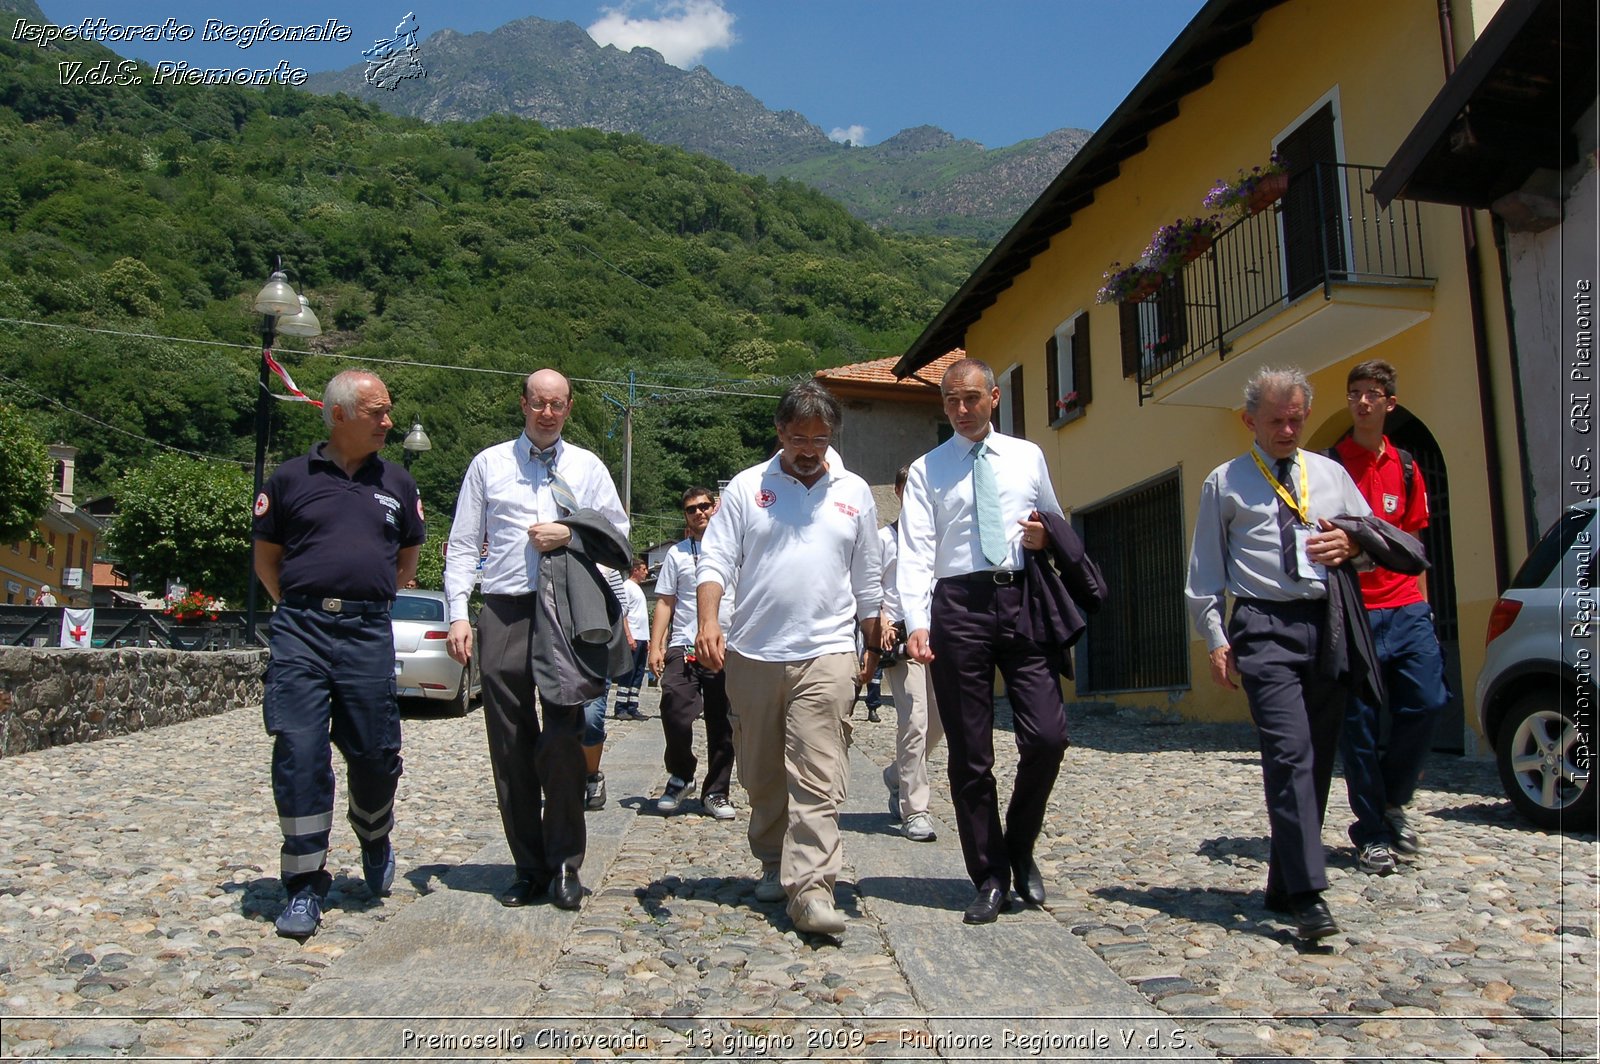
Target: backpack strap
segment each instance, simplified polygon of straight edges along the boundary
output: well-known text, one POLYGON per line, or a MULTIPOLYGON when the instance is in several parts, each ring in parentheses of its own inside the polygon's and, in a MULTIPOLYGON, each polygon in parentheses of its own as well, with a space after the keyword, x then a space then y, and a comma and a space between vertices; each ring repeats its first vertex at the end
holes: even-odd
MULTIPOLYGON (((1415 460, 1413 455, 1408 451, 1391 443, 1392 448, 1402 467, 1403 490, 1405 507, 1409 509, 1415 482, 1415 460)), ((1325 449, 1321 453, 1330 458, 1344 467, 1345 463, 1336 445, 1325 449)))

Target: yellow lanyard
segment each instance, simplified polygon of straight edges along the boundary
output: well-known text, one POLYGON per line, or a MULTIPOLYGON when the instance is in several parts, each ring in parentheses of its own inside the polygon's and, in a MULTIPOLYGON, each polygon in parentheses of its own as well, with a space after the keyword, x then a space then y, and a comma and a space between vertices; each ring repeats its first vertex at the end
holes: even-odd
POLYGON ((1295 512, 1303 524, 1310 526, 1309 509, 1309 486, 1306 465, 1302 460, 1298 461, 1300 498, 1296 501, 1269 469, 1253 447, 1250 452, 1255 463, 1262 474, 1273 487, 1279 498, 1295 512))

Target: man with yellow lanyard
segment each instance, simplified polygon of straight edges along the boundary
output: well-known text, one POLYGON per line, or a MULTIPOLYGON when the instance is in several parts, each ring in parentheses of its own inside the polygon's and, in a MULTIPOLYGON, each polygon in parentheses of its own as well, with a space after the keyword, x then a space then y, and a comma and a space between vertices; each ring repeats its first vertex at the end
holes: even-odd
POLYGON ((1243 685, 1259 735, 1271 837, 1266 908, 1291 915, 1300 938, 1313 941, 1339 932, 1321 894, 1327 884, 1321 833, 1339 730, 1348 698, 1348 676, 1328 677, 1318 670, 1318 655, 1327 612, 1327 566, 1366 562, 1347 534, 1332 527, 1328 519, 1338 515, 1368 516, 1370 507, 1341 465, 1324 456, 1299 449, 1313 391, 1301 370, 1263 368, 1245 386, 1242 420, 1256 438, 1252 449, 1212 471, 1203 483, 1185 593, 1192 619, 1208 645, 1213 682, 1231 690, 1243 685), (1231 620, 1223 624, 1225 592, 1235 599, 1231 620))

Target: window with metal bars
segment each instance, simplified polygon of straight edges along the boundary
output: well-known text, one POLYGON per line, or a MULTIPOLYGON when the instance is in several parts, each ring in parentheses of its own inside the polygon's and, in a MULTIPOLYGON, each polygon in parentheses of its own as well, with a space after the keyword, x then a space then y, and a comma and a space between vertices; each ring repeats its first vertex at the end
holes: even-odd
POLYGON ((1142 485, 1096 507, 1074 512, 1088 553, 1100 567, 1110 591, 1108 602, 1093 616, 1077 654, 1077 690, 1082 693, 1189 687, 1188 632, 1183 593, 1186 557, 1179 477, 1176 471, 1154 482, 1142 485))

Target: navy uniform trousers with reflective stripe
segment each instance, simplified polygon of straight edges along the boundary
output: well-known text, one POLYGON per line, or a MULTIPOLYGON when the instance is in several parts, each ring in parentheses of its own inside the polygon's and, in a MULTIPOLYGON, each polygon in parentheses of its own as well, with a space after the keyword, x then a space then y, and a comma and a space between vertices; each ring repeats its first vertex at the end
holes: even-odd
POLYGON ((387 838, 393 826, 393 802, 402 768, 401 733, 395 695, 393 637, 388 613, 344 614, 280 606, 273 617, 263 707, 266 730, 275 740, 272 762, 273 789, 283 837, 280 866, 283 883, 290 896, 308 886, 325 896, 332 882, 325 869, 336 793, 330 745, 339 747, 348 768, 348 819, 363 846, 375 846, 387 838))

